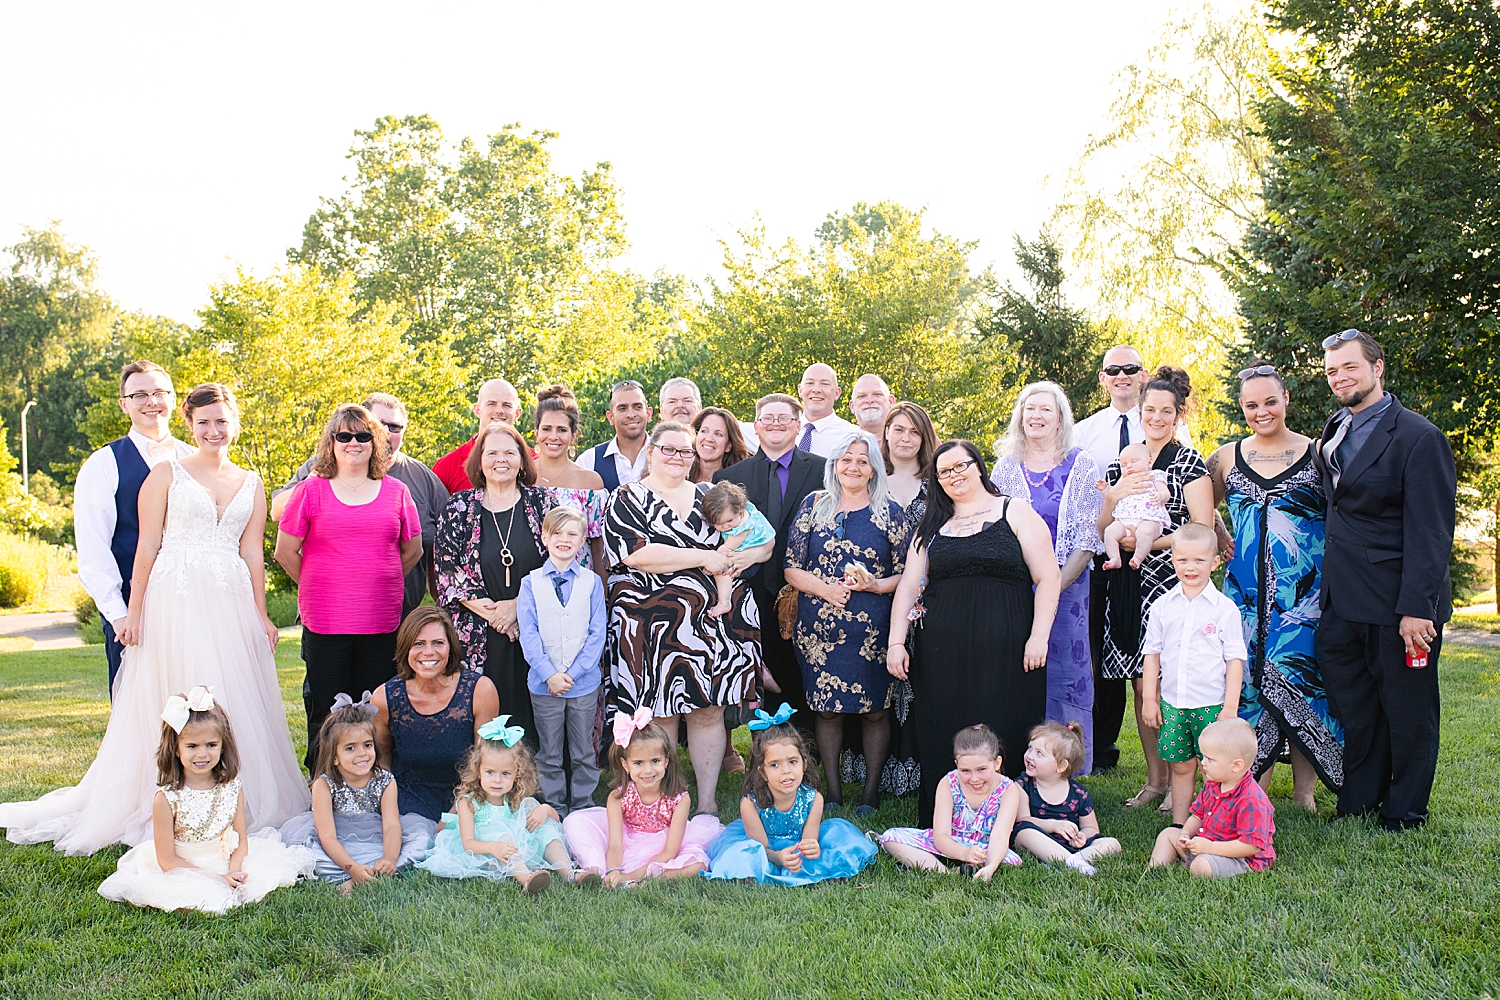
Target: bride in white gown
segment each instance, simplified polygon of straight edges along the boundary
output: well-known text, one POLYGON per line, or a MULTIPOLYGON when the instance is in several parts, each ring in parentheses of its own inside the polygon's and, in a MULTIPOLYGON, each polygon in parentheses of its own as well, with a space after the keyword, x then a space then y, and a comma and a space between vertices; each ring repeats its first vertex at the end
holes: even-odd
POLYGON ((152 804, 158 778, 154 754, 162 736, 161 710, 170 696, 207 685, 229 716, 241 754, 240 774, 249 829, 280 825, 310 806, 309 788, 294 755, 274 663, 277 631, 265 614, 263 540, 266 505, 260 477, 229 462, 228 449, 239 429, 237 404, 228 388, 211 382, 192 389, 182 406, 199 452, 155 467, 142 487, 139 500, 140 530, 129 611, 120 633, 125 649, 107 729, 95 760, 79 785, 54 791, 33 802, 0 804, 0 823, 13 843, 53 842, 57 850, 80 856, 119 842, 134 846, 152 838, 152 804))

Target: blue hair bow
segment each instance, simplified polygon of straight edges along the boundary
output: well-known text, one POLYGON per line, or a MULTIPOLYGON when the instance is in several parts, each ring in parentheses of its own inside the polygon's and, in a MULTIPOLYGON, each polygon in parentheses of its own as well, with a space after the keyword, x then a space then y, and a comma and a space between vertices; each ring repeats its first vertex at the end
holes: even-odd
POLYGON ((774 725, 785 724, 796 711, 784 701, 774 715, 769 715, 762 709, 755 709, 755 717, 747 723, 747 727, 753 731, 765 730, 774 725))
POLYGON ((487 741, 495 741, 500 742, 507 747, 513 747, 524 737, 525 731, 523 727, 506 725, 511 715, 501 715, 479 727, 478 735, 487 741))

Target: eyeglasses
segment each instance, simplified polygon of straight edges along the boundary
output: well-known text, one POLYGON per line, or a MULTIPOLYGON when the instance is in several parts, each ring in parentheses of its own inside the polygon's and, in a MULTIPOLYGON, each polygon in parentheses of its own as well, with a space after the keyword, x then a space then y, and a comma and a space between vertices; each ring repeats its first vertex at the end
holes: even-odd
POLYGON ((952 466, 936 471, 936 478, 941 481, 945 481, 960 475, 976 464, 976 460, 970 459, 954 463, 952 466))
POLYGON ((1102 370, 1103 374, 1110 377, 1114 377, 1122 374, 1127 375, 1135 375, 1143 370, 1143 366, 1134 363, 1122 365, 1111 365, 1105 366, 1102 370))
POLYGON ((406 425, 404 424, 393 423, 383 421, 381 422, 390 434, 398 434, 403 432, 406 425))
POLYGON ((1326 350, 1332 347, 1339 342, 1353 340, 1360 336, 1361 332, 1357 329, 1351 328, 1338 333, 1324 338, 1321 343, 1322 348, 1326 350))
POLYGON ((1256 376, 1272 376, 1277 374, 1276 368, 1271 365, 1261 365, 1242 369, 1238 372, 1238 377, 1242 382, 1256 376))
POLYGON ((844 531, 845 521, 849 512, 847 511, 840 511, 835 515, 834 522, 834 538, 840 540, 844 540, 844 531))
POLYGON ((137 404, 143 404, 148 401, 155 402, 162 402, 175 397, 175 391, 168 389, 160 389, 150 392, 143 391, 120 395, 120 399, 129 400, 137 404))
POLYGON ((756 418, 756 422, 764 425, 770 427, 780 426, 798 422, 799 417, 777 414, 764 414, 756 418))
POLYGON ((658 445, 656 450, 665 458, 678 458, 687 459, 693 457, 695 453, 692 449, 684 448, 678 448, 670 446, 658 445))
POLYGON ((353 441, 361 443, 370 443, 373 439, 373 434, 367 431, 352 432, 346 431, 340 431, 333 434, 334 438, 338 443, 347 444, 353 441))

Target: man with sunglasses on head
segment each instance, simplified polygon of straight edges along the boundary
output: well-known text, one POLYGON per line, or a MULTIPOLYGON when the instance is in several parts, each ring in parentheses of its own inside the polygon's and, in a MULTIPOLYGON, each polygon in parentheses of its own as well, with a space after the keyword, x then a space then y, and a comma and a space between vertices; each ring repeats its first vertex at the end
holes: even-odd
POLYGON ((122 368, 118 405, 130 420, 129 432, 92 453, 81 466, 74 487, 74 521, 79 580, 98 608, 104 633, 110 696, 124 649, 116 638, 116 627, 126 616, 139 529, 137 506, 139 492, 149 472, 158 462, 190 456, 196 449, 172 437, 169 424, 176 401, 172 380, 163 367, 151 361, 134 360, 122 368))
MULTIPOLYGON (((1094 461, 1099 471, 1107 470, 1127 445, 1142 443, 1145 439, 1138 406, 1140 394, 1151 376, 1142 356, 1133 346, 1117 345, 1105 352, 1098 380, 1110 396, 1109 405, 1078 422, 1074 429, 1074 440, 1094 461)), ((1095 771, 1109 770, 1117 765, 1120 753, 1117 743, 1125 712, 1127 681, 1102 678, 1101 671, 1105 622, 1104 610, 1109 571, 1101 569, 1105 558, 1101 555, 1096 558, 1090 578, 1090 640, 1095 687, 1093 738, 1095 771)))
MULTIPOLYGON (((513 425, 521 414, 520 398, 514 386, 504 379, 491 379, 481 385, 472 408, 479 422, 478 433, 494 423, 513 425)), ((473 488, 466 471, 467 460, 477 439, 477 435, 442 457, 433 465, 432 470, 450 494, 473 488)))
POLYGON ((1317 454, 1328 509, 1316 649, 1332 711, 1344 727, 1344 775, 1338 801, 1339 816, 1376 814, 1386 830, 1406 830, 1425 823, 1438 754, 1440 702, 1437 670, 1442 626, 1452 615, 1449 563, 1455 529, 1456 477, 1454 457, 1446 438, 1430 421, 1408 409, 1384 389, 1385 359, 1381 346, 1369 335, 1352 328, 1323 339, 1327 382, 1342 407, 1325 423, 1317 454))
POLYGON ((646 438, 652 412, 643 386, 635 380, 624 380, 612 386, 606 420, 615 430, 614 437, 583 452, 575 461, 578 467, 599 473, 606 490, 612 491, 621 485, 639 481, 644 473, 647 455, 646 438))
MULTIPOLYGON (((422 602, 424 595, 430 592, 436 597, 433 555, 437 521, 449 496, 449 491, 433 470, 400 450, 408 424, 408 415, 404 405, 395 395, 377 392, 368 395, 363 402, 365 409, 386 428, 390 439, 391 463, 386 473, 405 485, 418 511, 422 530, 423 556, 405 577, 402 618, 422 602)), ((288 482, 273 493, 269 513, 272 522, 279 522, 295 486, 311 475, 313 459, 309 458, 296 471, 288 482)))

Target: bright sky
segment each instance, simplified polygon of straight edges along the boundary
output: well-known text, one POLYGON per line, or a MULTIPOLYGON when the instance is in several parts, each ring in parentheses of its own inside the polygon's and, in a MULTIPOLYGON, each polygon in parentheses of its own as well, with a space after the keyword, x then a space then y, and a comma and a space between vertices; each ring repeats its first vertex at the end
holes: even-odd
POLYGON ((127 307, 187 320, 205 303, 207 285, 241 266, 261 275, 282 262, 320 196, 342 191, 352 133, 383 114, 430 113, 451 139, 488 134, 511 122, 561 133, 553 148, 557 168, 573 174, 601 159, 614 164, 632 245, 626 266, 648 273, 661 267, 699 280, 718 266, 718 240, 762 217, 773 236, 806 239, 829 212, 884 198, 927 209, 931 226, 981 243, 975 260, 1009 266, 1012 234, 1033 234, 1049 212, 1043 180, 1066 170, 1109 106, 1112 75, 1150 47, 1174 5, 1168 0, 1056 0, 1050 3, 572 3, 80 3, 9 0, 0 6, 0 87, 5 95, 6 155, 0 157, 0 246, 20 239, 21 227, 61 220, 67 237, 97 252, 103 289, 127 307))

